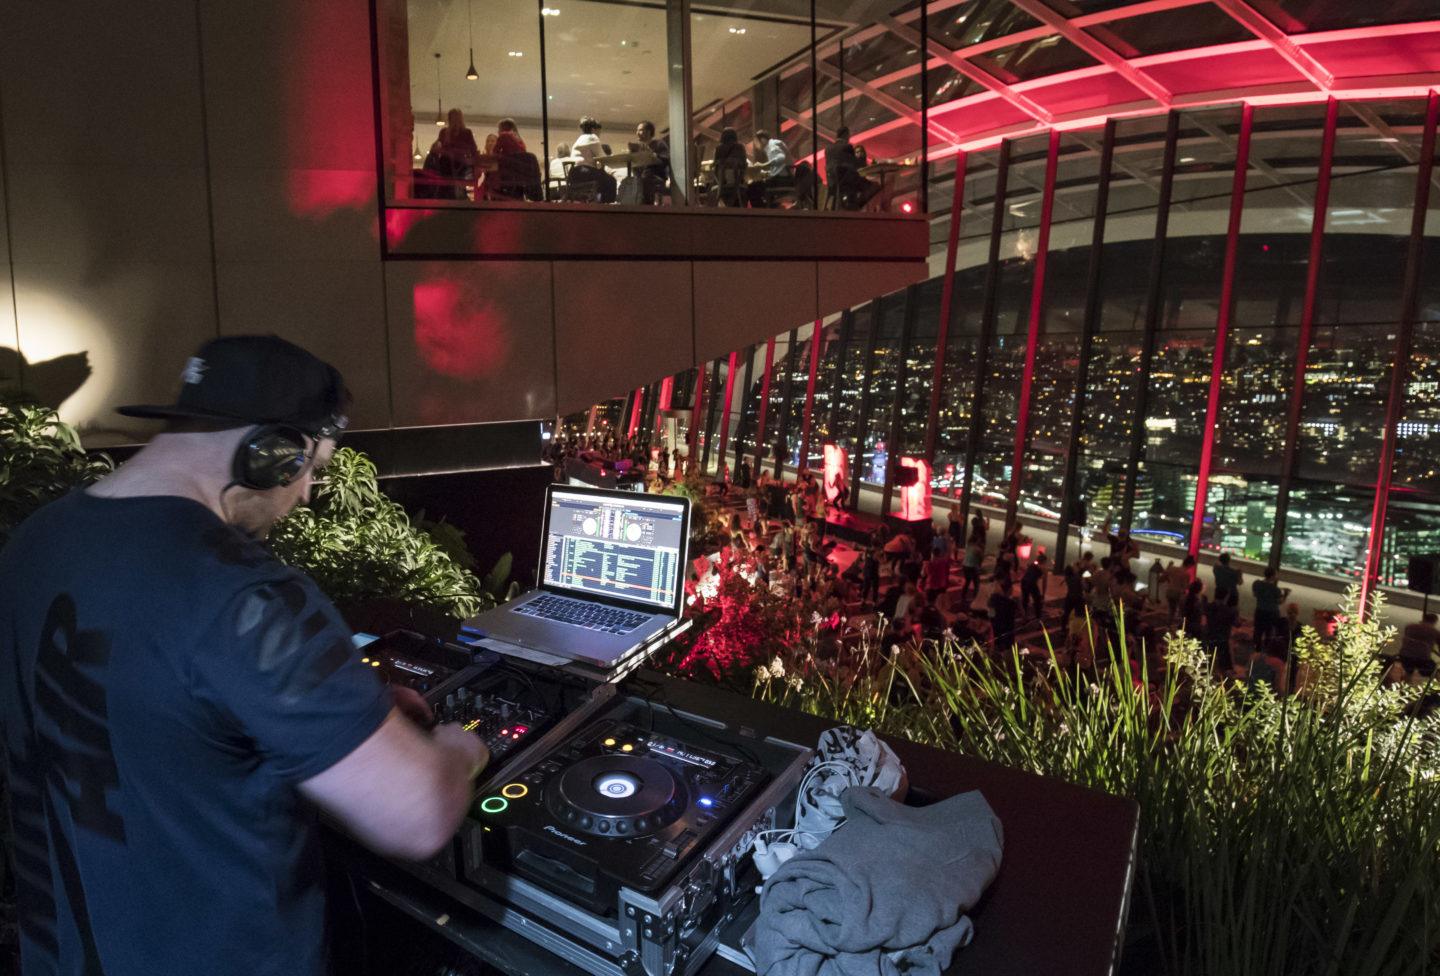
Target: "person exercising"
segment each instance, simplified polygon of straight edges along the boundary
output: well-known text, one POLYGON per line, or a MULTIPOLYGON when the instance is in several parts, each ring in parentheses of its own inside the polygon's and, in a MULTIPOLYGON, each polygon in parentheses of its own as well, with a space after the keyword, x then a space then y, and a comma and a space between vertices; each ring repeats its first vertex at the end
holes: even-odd
POLYGON ((317 811, 325 811, 368 846, 387 856, 428 858, 450 840, 472 797, 472 780, 489 758, 480 739, 452 724, 425 731, 429 710, 415 693, 392 695, 354 650, 350 630, 310 578, 282 564, 260 543, 277 521, 306 499, 345 426, 349 396, 336 369, 273 335, 213 339, 186 363, 174 405, 120 408, 124 415, 165 418, 165 429, 113 474, 40 509, 20 525, 0 556, 0 715, 12 803, 22 972, 136 976, 169 973, 323 976, 327 957, 317 811))

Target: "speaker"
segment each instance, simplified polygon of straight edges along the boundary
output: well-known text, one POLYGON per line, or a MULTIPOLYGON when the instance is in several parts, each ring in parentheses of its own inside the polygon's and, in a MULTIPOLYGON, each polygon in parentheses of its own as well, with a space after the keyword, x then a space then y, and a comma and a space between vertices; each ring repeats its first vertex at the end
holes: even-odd
POLYGON ((1407 589, 1428 595, 1437 593, 1436 583, 1440 578, 1440 554, 1409 556, 1407 568, 1407 589))
POLYGON ((901 465, 896 468, 894 475, 893 486, 901 488, 910 487, 918 483, 919 477, 919 469, 915 467, 907 465, 901 465))

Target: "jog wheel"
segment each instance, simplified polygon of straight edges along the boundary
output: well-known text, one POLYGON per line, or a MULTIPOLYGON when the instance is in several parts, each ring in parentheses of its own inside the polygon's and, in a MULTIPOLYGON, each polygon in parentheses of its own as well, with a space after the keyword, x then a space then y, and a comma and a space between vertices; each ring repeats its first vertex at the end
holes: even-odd
POLYGON ((690 798, 685 785, 663 763, 641 756, 605 755, 582 759, 551 780, 546 787, 546 804, 550 812, 568 827, 596 836, 625 838, 650 834, 672 824, 688 808, 690 798))

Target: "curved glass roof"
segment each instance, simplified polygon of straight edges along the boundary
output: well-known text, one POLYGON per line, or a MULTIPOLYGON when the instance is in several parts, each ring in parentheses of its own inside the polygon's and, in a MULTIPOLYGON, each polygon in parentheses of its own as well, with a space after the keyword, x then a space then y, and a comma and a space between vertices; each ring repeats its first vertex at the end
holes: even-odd
MULTIPOLYGON (((1240 100, 1302 103, 1327 97, 1366 98, 1412 95, 1440 82, 1440 0, 1386 0, 1382 3, 1324 0, 930 0, 922 27, 920 4, 851 3, 847 25, 821 42, 816 55, 829 84, 820 86, 818 111, 822 127, 839 112, 879 156, 914 151, 920 118, 920 45, 926 39, 931 159, 945 155, 947 147, 982 145, 1001 137, 1049 127, 1092 124, 1108 116, 1144 114, 1240 100), (833 83, 839 65, 843 90, 833 83)), ((809 124, 793 118, 810 113, 809 51, 779 67, 781 99, 791 119, 783 128, 809 124)))

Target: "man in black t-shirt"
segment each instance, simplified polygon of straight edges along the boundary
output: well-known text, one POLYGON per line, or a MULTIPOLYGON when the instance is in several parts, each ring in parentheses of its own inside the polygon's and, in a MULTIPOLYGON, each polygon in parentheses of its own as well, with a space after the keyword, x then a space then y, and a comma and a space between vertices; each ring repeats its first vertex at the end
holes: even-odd
POLYGON ((322 976, 326 958, 316 810, 325 811, 382 854, 426 858, 448 841, 471 798, 471 780, 487 758, 481 740, 451 724, 423 732, 424 701, 393 698, 353 650, 350 631, 310 579, 278 562, 257 540, 307 495, 343 427, 346 395, 339 373, 299 348, 274 337, 231 337, 210 342, 186 364, 176 405, 126 409, 125 413, 168 418, 168 427, 116 473, 41 509, 18 528, 0 557, 0 715, 12 802, 22 970, 38 974, 322 976))

